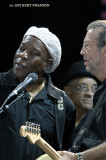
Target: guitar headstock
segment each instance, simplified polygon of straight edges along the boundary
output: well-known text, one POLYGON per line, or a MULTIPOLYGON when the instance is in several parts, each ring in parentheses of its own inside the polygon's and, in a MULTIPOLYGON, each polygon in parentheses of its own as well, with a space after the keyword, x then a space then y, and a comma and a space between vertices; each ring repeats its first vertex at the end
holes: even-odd
POLYGON ((40 125, 38 124, 37 124, 30 122, 26 122, 26 125, 22 125, 20 128, 20 135, 23 137, 27 137, 30 142, 30 143, 35 144, 36 141, 40 139, 41 135, 40 133, 41 133, 40 125))

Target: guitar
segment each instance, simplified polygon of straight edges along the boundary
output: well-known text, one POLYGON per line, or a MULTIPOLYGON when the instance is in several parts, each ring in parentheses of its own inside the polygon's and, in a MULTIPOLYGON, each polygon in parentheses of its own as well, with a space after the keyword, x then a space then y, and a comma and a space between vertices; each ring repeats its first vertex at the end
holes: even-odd
MULTIPOLYGON (((43 151, 49 155, 52 160, 59 160, 60 156, 60 154, 46 142, 41 136, 41 132, 40 125, 38 124, 33 123, 29 122, 26 122, 26 125, 22 125, 20 128, 20 135, 23 137, 27 137, 27 138, 31 144, 35 144, 36 143, 43 151)), ((46 160, 48 158, 44 159, 46 160)))
POLYGON ((44 154, 42 155, 35 160, 53 160, 50 158, 51 157, 47 155, 49 154, 44 154))

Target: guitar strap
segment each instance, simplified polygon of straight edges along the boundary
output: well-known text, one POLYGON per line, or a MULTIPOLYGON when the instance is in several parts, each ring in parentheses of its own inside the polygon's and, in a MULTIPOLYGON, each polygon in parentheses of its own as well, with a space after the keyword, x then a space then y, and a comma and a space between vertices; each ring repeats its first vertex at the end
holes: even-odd
POLYGON ((65 94, 62 90, 61 92, 59 91, 60 96, 60 100, 57 100, 55 107, 56 122, 57 137, 59 146, 59 149, 62 150, 62 142, 64 130, 65 116, 64 101, 64 94, 65 94))

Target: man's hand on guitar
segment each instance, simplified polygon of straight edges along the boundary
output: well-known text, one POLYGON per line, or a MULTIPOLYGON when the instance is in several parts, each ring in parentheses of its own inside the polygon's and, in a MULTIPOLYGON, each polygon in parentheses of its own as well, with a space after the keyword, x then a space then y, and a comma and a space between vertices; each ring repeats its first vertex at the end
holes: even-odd
POLYGON ((58 151, 58 152, 60 155, 61 156, 59 160, 78 160, 78 158, 76 154, 68 151, 58 151))

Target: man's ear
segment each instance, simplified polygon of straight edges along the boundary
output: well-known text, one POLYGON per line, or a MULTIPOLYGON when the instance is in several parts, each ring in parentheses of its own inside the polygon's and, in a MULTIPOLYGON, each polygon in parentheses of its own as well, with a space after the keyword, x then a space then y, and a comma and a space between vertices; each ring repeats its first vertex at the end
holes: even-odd
POLYGON ((69 86, 64 86, 63 90, 64 90, 66 94, 70 94, 69 93, 71 94, 71 92, 69 88, 69 86))
POLYGON ((103 56, 104 57, 106 57, 106 44, 103 48, 102 46, 101 53, 103 56))
POLYGON ((50 68, 50 64, 51 66, 53 62, 52 59, 47 59, 45 62, 44 66, 44 70, 46 70, 49 66, 50 68))
POLYGON ((53 60, 52 59, 48 59, 48 66, 52 65, 53 64, 53 60))

